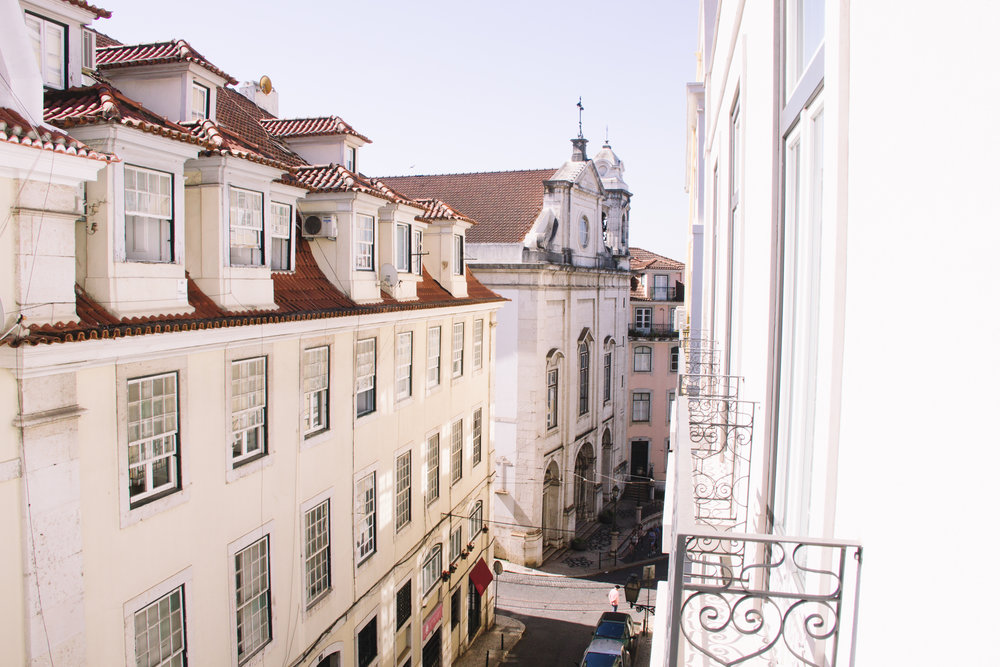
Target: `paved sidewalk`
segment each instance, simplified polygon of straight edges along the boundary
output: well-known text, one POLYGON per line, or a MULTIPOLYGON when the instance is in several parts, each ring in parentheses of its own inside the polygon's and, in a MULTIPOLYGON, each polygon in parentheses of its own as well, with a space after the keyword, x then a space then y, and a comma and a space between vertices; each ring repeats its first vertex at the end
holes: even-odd
POLYGON ((612 556, 612 525, 596 522, 587 527, 581 537, 587 542, 584 550, 564 548, 551 555, 538 570, 545 572, 575 577, 582 577, 634 566, 663 557, 661 544, 662 514, 652 521, 647 520, 642 527, 638 526, 635 502, 626 499, 618 502, 617 521, 619 547, 616 555, 612 556), (647 533, 651 527, 656 533, 656 543, 650 541, 647 533))
POLYGON ((525 630, 524 624, 517 620, 508 616, 497 614, 493 627, 481 634, 458 660, 453 663, 454 667, 493 667, 501 664, 509 651, 519 641, 525 630))

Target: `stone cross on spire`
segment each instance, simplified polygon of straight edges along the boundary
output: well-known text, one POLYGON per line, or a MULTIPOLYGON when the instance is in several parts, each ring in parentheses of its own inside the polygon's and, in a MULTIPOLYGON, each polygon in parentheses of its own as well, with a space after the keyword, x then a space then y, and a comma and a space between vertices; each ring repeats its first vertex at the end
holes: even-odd
POLYGON ((577 106, 579 111, 579 128, 578 137, 582 139, 584 135, 583 136, 582 129, 582 113, 584 109, 582 102, 582 95, 578 100, 577 106))

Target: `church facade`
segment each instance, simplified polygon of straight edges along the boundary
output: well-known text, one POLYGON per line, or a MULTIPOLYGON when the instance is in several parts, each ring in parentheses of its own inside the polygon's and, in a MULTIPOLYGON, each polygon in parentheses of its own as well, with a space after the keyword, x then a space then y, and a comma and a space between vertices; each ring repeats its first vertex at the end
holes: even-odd
POLYGON ((627 388, 625 382, 629 287, 628 224, 630 193, 623 177, 624 165, 607 143, 592 159, 588 157, 584 137, 574 138, 571 158, 557 169, 382 178, 389 186, 412 197, 435 197, 480 223, 468 232, 468 262, 484 285, 511 301, 497 314, 494 440, 496 456, 493 498, 496 555, 526 565, 539 565, 547 554, 566 545, 583 523, 590 520, 623 489, 629 469, 625 444, 627 388))

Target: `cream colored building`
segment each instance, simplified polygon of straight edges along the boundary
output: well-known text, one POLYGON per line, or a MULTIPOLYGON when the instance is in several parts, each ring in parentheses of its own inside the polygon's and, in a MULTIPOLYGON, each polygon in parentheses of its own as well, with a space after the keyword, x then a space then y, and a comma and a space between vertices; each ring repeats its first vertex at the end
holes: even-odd
POLYGON ((475 221, 436 201, 415 201, 353 171, 367 139, 337 117, 282 121, 266 84, 248 89, 270 112, 233 90, 234 80, 181 40, 150 45, 118 45, 84 27, 107 12, 77 0, 3 1, 0 62, 9 75, 0 91, 0 202, 6 221, 0 227, 0 320, 0 521, 7 536, 0 557, 4 596, 0 606, 7 665, 449 665, 492 620, 490 515, 495 327, 502 298, 483 286, 454 253, 475 221))
POLYGON ((863 0, 701 1, 697 82, 688 86, 692 289, 675 434, 673 513, 666 518, 671 574, 658 590, 652 665, 981 665, 996 661, 975 637, 991 632, 999 586, 988 559, 969 557, 971 544, 992 544, 984 508, 993 508, 1000 455, 988 423, 999 398, 993 370, 1000 367, 994 298, 1000 291, 995 256, 1000 237, 994 199, 1000 135, 991 120, 1000 98, 995 84, 995 35, 1000 9, 992 2, 890 4, 863 0), (924 328, 926 303, 940 304, 924 328))
POLYGON ((590 159, 583 136, 573 139, 570 159, 557 169, 397 177, 384 180, 404 193, 439 198, 483 223, 469 232, 469 259, 484 283, 512 302, 499 313, 497 333, 497 385, 504 389, 496 395, 496 475, 494 509, 499 555, 521 564, 536 565, 563 546, 612 499, 615 488, 620 493, 629 474, 625 438, 627 305, 629 296, 628 227, 630 193, 623 179, 624 165, 607 143, 590 159))

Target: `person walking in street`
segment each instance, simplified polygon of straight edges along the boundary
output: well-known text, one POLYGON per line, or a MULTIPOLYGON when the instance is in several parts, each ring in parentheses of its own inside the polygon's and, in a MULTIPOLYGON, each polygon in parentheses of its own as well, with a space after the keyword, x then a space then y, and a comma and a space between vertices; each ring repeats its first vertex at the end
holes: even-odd
POLYGON ((608 598, 614 612, 618 612, 617 611, 620 601, 620 586, 615 584, 615 587, 609 591, 608 598))

